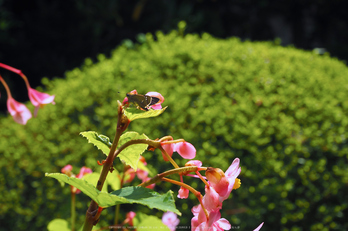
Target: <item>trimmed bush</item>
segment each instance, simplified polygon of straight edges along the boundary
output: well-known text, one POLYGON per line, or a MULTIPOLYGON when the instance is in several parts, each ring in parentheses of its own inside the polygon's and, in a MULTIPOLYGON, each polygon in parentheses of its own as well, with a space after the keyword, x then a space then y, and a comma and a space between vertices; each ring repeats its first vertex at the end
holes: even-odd
MULTIPOLYGON (((251 230, 264 220, 266 230, 348 230, 347 214, 348 152, 347 140, 348 122, 348 68, 341 62, 326 55, 322 56, 290 47, 282 47, 272 42, 242 42, 236 38, 220 40, 207 34, 199 35, 185 34, 180 30, 165 35, 158 31, 155 38, 148 33, 142 44, 125 43, 114 51, 110 60, 99 54, 99 63, 93 64, 88 58, 81 69, 77 68, 66 73, 66 79, 43 80, 48 93, 56 95, 56 105, 49 105, 39 110, 38 117, 30 120, 26 126, 15 124, 12 118, 1 117, 0 152, 2 156, 0 180, 0 207, 1 230, 42 230, 52 218, 68 218, 70 214, 68 199, 70 189, 66 186, 62 189, 56 181, 44 177, 44 172, 59 172, 64 165, 71 164, 79 168, 83 165, 94 166, 96 171, 96 159, 102 160, 104 156, 77 134, 82 131, 93 130, 108 136, 113 136, 116 124, 117 100, 122 100, 127 92, 137 88, 139 94, 158 90, 165 98, 164 104, 169 106, 165 113, 156 118, 132 122, 128 129, 147 134, 151 139, 171 134, 174 138, 183 138, 196 146, 198 158, 207 166, 219 167, 225 171, 236 156, 241 159, 242 172, 240 176, 242 183, 241 188, 232 192, 232 198, 224 203, 222 216, 229 220, 233 226, 245 230, 251 230)), ((180 225, 190 225, 191 207, 198 201, 177 199, 177 206, 183 213, 180 225)), ((170 167, 170 163, 163 163, 160 151, 144 153, 148 162, 162 171, 170 167)), ((82 223, 87 199, 82 195, 78 195, 79 222, 82 223)), ((177 187, 162 182, 157 188, 178 191, 177 187)), ((202 185, 197 186, 197 179, 187 179, 203 192, 202 185)))

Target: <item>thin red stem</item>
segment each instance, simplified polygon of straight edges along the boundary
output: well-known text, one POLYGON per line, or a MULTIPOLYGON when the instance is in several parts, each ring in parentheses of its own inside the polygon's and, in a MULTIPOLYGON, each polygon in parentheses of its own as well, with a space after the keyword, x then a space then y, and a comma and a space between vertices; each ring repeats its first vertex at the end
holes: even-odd
POLYGON ((0 74, 0 80, 4 86, 8 96, 8 98, 12 98, 12 96, 9 88, 5 81, 0 74))
POLYGON ((163 177, 162 180, 170 183, 175 184, 187 189, 195 195, 199 201, 206 216, 207 220, 209 220, 209 216, 208 212, 205 208, 202 201, 203 197, 200 192, 199 192, 190 186, 182 182, 177 181, 167 178, 163 177))

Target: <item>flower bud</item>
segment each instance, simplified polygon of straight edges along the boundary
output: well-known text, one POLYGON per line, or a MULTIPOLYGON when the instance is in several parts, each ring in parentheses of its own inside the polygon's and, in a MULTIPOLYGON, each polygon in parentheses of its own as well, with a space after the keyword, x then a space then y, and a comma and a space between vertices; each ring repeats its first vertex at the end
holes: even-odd
POLYGON ((224 172, 220 169, 218 168, 208 167, 206 171, 206 176, 209 181, 213 184, 214 184, 214 185, 219 183, 220 182, 222 177, 226 177, 225 176, 224 172))

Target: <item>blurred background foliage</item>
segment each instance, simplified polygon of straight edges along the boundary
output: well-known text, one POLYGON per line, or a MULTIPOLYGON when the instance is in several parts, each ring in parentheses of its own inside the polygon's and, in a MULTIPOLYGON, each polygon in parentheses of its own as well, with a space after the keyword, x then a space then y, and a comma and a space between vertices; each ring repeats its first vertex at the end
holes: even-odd
MULTIPOLYGON (((232 192, 231 198, 224 203, 222 216, 242 230, 252 230, 264 220, 264 230, 347 230, 348 199, 347 194, 348 174, 347 170, 348 92, 348 69, 344 63, 330 56, 279 45, 279 41, 269 42, 242 42, 239 38, 219 39, 207 33, 200 35, 184 34, 185 22, 180 22, 179 29, 167 34, 160 32, 138 36, 139 44, 128 40, 112 52, 110 58, 99 54, 97 63, 87 58, 83 66, 66 72, 65 79, 52 79, 44 78, 42 82, 47 93, 56 95, 56 105, 48 105, 24 126, 15 123, 11 117, 1 116, 0 121, 0 152, 2 156, 0 164, 0 208, 1 230, 43 230, 52 218, 69 218, 69 186, 62 188, 55 180, 44 178, 44 172, 58 172, 67 164, 72 164, 77 169, 86 165, 99 172, 96 161, 104 158, 103 154, 77 134, 82 131, 94 130, 112 138, 116 127, 117 100, 123 100, 126 93, 134 89, 141 93, 152 91, 161 92, 168 108, 161 116, 132 122, 128 130, 133 130, 155 139, 167 135, 172 135, 175 139, 182 138, 195 145, 198 159, 206 166, 215 166, 225 171, 236 156, 241 159, 241 188, 232 192)), ((199 202, 190 194, 190 200, 176 200, 176 204, 183 214, 180 225, 190 225, 191 207, 199 202)), ((161 153, 157 150, 142 154, 158 173, 170 168, 170 164, 163 162, 161 153)), ((81 225, 89 200, 81 193, 78 197, 78 221, 81 225)), ((131 209, 148 214, 153 213, 144 206, 121 206, 123 215, 131 209)), ((102 225, 111 224, 114 210, 103 211, 102 225)), ((160 191, 172 190, 176 193, 179 188, 165 182, 155 187, 160 191)), ((203 192, 203 185, 196 179, 185 178, 186 182, 203 192)), ((174 158, 182 164, 186 163, 175 153, 174 158)))
MULTIPOLYGON (((348 61, 348 19, 346 11, 348 5, 348 1, 334 0, 311 1, 291 0, 280 1, 268 0, 237 0, 229 1, 207 0, 129 0, 125 1, 117 0, 81 0, 77 1, 9 0, 0 0, 0 61, 20 69, 30 78, 33 87, 39 86, 44 75, 49 78, 58 77, 63 77, 65 72, 81 65, 86 57, 90 57, 94 60, 100 52, 108 56, 112 50, 125 39, 136 40, 136 36, 140 33, 153 33, 160 30, 166 33, 176 28, 177 23, 182 20, 188 23, 186 31, 190 33, 198 33, 207 32, 216 37, 223 38, 235 36, 253 41, 281 39, 281 45, 287 45, 292 44, 298 48, 306 49, 323 48, 333 56, 348 61)), ((20 101, 27 100, 25 85, 15 77, 10 76, 7 81, 10 86, 15 85, 18 90, 14 92, 14 98, 20 101)), ((5 97, 1 97, 0 102, 0 111, 6 113, 5 97)), ((4 78, 8 72, 2 72, 4 78)))
MULTIPOLYGON (((205 165, 218 166, 225 170, 236 156, 241 158, 242 174, 242 187, 234 192, 232 198, 225 204, 222 216, 242 230, 251 230, 264 220, 266 230, 347 230, 347 139, 348 76, 346 65, 326 53, 341 60, 348 60, 348 48, 347 1, 253 1, 249 0, 221 1, 202 0, 198 1, 170 0, 106 1, 48 1, 0 0, 0 61, 22 70, 28 77, 33 87, 56 95, 56 105, 49 105, 39 111, 38 118, 31 119, 26 126, 17 125, 7 114, 5 90, 0 84, 0 112, 0 230, 43 230, 52 218, 68 218, 70 213, 69 186, 61 188, 56 181, 44 178, 44 172, 59 172, 61 167, 71 163, 77 170, 85 164, 97 171, 96 159, 102 160, 104 156, 77 134, 82 131, 93 130, 112 137, 115 129, 117 100, 122 100, 126 92, 136 89, 141 93, 157 91, 163 94, 169 107, 159 118, 135 121, 128 128, 155 138, 170 134, 177 138, 183 138, 195 145, 198 151, 197 159, 202 160, 205 165), (178 30, 167 35, 182 20, 188 22, 184 32, 184 23, 178 30), (280 46, 290 45, 310 51, 280 46), (250 42, 268 40, 274 42, 250 42)), ((24 82, 14 74, 2 69, 1 74, 8 83, 16 100, 27 101, 28 97, 24 82)), ((180 225, 188 225, 192 215, 190 208, 198 202, 191 196, 191 200, 177 200, 178 207, 183 213, 180 225)), ((149 163, 163 171, 171 166, 162 162, 160 152, 143 154, 149 163)), ((82 224, 89 199, 81 193, 78 197, 78 222, 82 224)), ((114 210, 110 209, 104 215, 103 225, 111 224, 114 210)), ((148 214, 153 212, 143 207, 123 206, 123 213, 137 208, 148 214)), ((172 189, 175 193, 179 189, 163 182, 157 189, 165 191, 172 189)), ((203 192, 203 187, 196 180, 188 179, 191 184, 203 192)))

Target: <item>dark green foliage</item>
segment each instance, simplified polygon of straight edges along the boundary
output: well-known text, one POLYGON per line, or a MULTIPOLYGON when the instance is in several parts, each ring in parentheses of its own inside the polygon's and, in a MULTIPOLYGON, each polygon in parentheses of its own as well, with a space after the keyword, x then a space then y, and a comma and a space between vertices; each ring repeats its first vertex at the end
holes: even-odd
MULTIPOLYGON (((171 134, 175 139, 184 138, 197 148, 197 159, 203 160, 204 166, 220 167, 224 172, 236 156, 241 159, 241 188, 232 192, 233 197, 224 203, 222 216, 229 220, 233 226, 240 226, 240 230, 251 230, 264 221, 264 230, 348 230, 347 215, 347 193, 348 174, 347 170, 348 92, 348 69, 344 64, 327 56, 279 46, 271 42, 242 42, 235 38, 220 41, 207 34, 182 36, 182 30, 167 35, 157 32, 155 41, 151 35, 146 35, 146 42, 140 45, 122 46, 115 50, 109 60, 100 54, 98 64, 93 64, 88 58, 83 69, 75 69, 66 73, 66 80, 44 80, 49 92, 56 95, 56 106, 49 105, 39 111, 38 117, 30 120, 26 126, 15 124, 11 118, 0 118, 0 152, 2 156, 0 181, 1 225, 9 230, 40 230, 53 218, 69 218, 69 205, 63 204, 69 199, 68 186, 62 191, 57 181, 43 177, 45 172, 58 172, 65 164, 71 164, 79 168, 83 165, 94 166, 97 159, 105 158, 100 152, 77 134, 82 131, 94 130, 101 134, 113 137, 116 124, 117 100, 122 100, 126 93, 136 88, 141 95, 151 91, 159 91, 165 98, 164 104, 169 106, 160 117, 133 121, 128 129, 143 133, 153 139, 171 134)), ((179 200, 175 203, 182 214, 180 225, 189 225, 192 205, 197 204, 197 200, 179 200)), ((170 167, 170 163, 163 163, 160 151, 143 153, 148 162, 162 171, 170 167)), ((163 192, 172 189, 175 193, 179 188, 162 182, 163 192)), ((187 179, 195 188, 204 189, 197 179, 187 179)), ((84 201, 78 212, 83 216, 86 206, 84 201)), ((77 199, 88 201, 81 194, 77 199)), ((175 153, 173 159, 181 159, 175 153)), ((145 213, 150 214, 146 208, 142 208, 145 213)))

